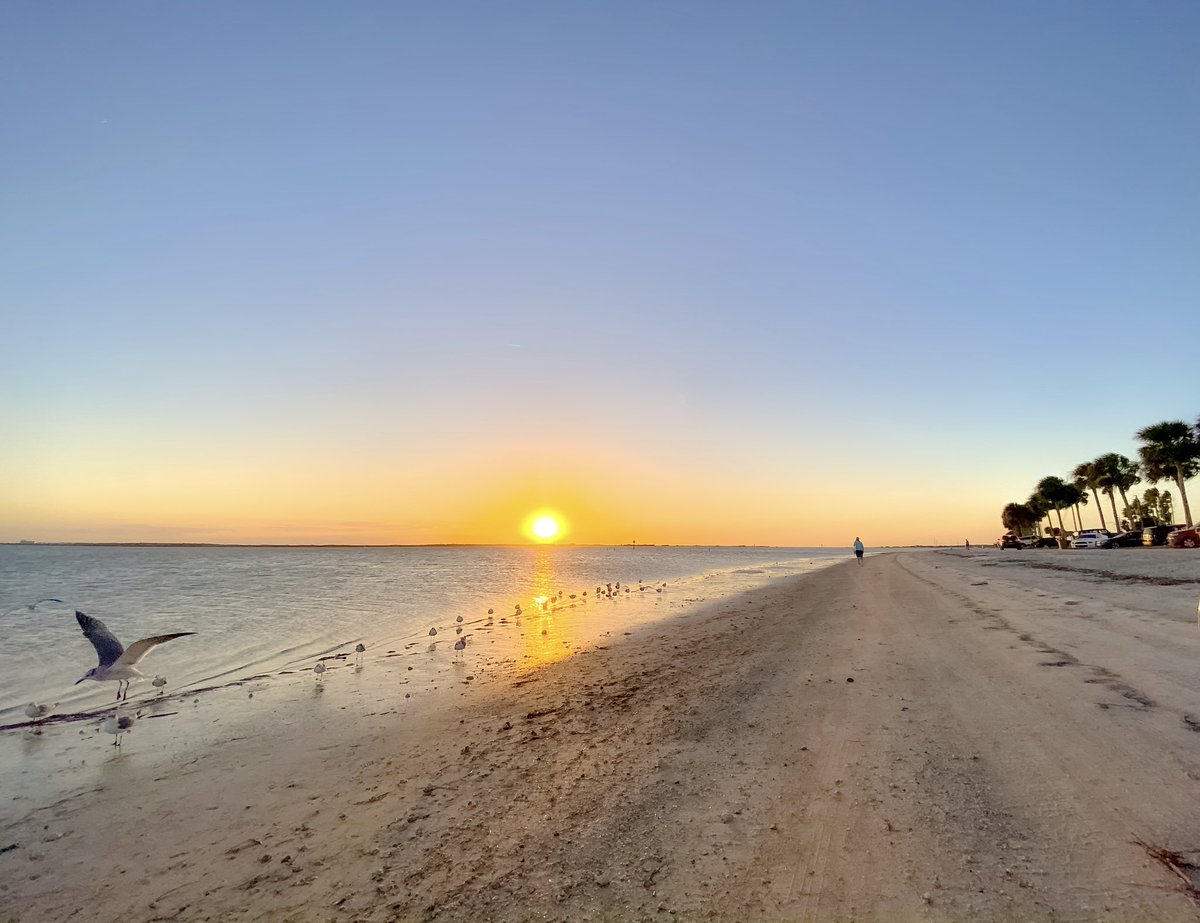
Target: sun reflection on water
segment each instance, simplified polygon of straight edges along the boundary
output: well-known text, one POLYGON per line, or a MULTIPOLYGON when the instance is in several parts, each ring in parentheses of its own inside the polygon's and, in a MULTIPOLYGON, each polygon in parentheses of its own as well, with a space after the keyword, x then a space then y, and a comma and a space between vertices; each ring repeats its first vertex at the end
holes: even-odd
POLYGON ((554 548, 543 546, 537 549, 531 576, 531 588, 534 606, 527 612, 524 620, 519 659, 522 666, 537 667, 564 660, 580 648, 583 639, 578 622, 585 616, 582 599, 569 600, 557 584, 554 568, 554 548))

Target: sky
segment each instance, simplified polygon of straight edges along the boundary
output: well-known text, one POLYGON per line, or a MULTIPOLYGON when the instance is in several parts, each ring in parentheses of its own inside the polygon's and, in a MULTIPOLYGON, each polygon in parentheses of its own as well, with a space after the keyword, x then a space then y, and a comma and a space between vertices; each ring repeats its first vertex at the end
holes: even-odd
POLYGON ((0 540, 413 543, 526 541, 522 525, 534 510, 555 510, 573 543, 829 545, 984 542, 999 535, 1001 507, 1027 498, 1037 481, 1113 450, 1136 458, 1135 430, 1157 421, 1200 417, 1200 4, 1185 2, 775 2, 107 3, 10 0, 0 8, 0 540))

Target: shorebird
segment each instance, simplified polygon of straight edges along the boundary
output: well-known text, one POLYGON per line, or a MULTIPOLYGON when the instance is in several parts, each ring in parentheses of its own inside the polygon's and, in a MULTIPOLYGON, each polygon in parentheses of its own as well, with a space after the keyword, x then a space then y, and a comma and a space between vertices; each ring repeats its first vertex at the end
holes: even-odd
POLYGON ((75 614, 82 631, 97 651, 100 664, 87 672, 75 685, 89 679, 100 682, 113 680, 118 683, 117 702, 127 698, 130 683, 145 676, 135 667, 149 651, 161 644, 181 637, 195 634, 195 632, 181 632, 145 638, 135 642, 126 649, 102 622, 77 610, 75 614))
POLYGON ((321 680, 323 675, 326 671, 327 668, 323 662, 319 662, 314 665, 313 671, 316 675, 317 679, 321 680))
POLYGON ((462 615, 458 615, 456 618, 456 622, 461 624, 464 620, 464 619, 462 615))
POLYGON ((126 732, 131 730, 137 720, 135 716, 114 714, 113 716, 106 719, 101 726, 101 730, 105 733, 112 734, 115 738, 113 746, 120 747, 121 743, 121 735, 126 732))
POLYGON ((437 628, 435 627, 431 627, 428 633, 428 635, 432 637, 437 635, 437 628))
POLYGON ((46 716, 52 712, 55 706, 36 703, 29 703, 24 710, 25 715, 31 719, 37 720, 46 716))
POLYGON ((461 637, 454 643, 454 649, 456 652, 456 660, 460 656, 462 651, 467 647, 466 639, 461 637))
POLYGON ((151 684, 158 689, 160 697, 163 693, 163 687, 166 685, 167 681, 163 676, 156 674, 151 684))

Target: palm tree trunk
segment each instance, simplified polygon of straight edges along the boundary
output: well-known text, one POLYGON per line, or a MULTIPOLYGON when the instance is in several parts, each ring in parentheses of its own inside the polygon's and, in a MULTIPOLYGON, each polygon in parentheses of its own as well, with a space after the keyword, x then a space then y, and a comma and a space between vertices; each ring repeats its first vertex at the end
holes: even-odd
POLYGON ((1120 531, 1120 517, 1118 516, 1117 509, 1115 502, 1115 492, 1110 489, 1109 495, 1112 506, 1114 518, 1114 531, 1120 531))
MULTIPOLYGON (((1093 497, 1095 498, 1097 508, 1100 516, 1102 528, 1107 531, 1107 526, 1105 522, 1103 509, 1100 503, 1098 494, 1095 488, 1092 488, 1093 497)), ((1115 507, 1114 509, 1114 517, 1115 515, 1115 507)))
POLYGON ((1054 510, 1058 519, 1059 523, 1060 536, 1058 541, 1060 549, 1065 546, 1065 529, 1061 515, 1061 510, 1055 505, 1054 510))
POLYGON ((1176 482, 1179 488, 1185 516, 1185 524, 1191 528, 1193 522, 1184 485, 1184 481, 1180 470, 1177 466, 1176 471, 1176 482))
MULTIPOLYGON (((1129 510, 1129 503, 1126 494, 1125 489, 1118 487, 1122 497, 1124 509, 1129 510)), ((1132 514, 1130 514, 1130 526, 1133 526, 1132 518, 1132 514)))

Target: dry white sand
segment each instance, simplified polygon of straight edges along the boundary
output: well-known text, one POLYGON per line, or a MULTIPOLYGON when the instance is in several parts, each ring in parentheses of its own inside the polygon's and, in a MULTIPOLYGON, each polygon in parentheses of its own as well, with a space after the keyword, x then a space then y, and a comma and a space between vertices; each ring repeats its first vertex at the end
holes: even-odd
MULTIPOLYGON (((887 554, 771 586, 501 683, 472 684, 420 711, 295 705, 270 726, 167 767, 117 760, 95 789, 28 811, 0 828, 0 920, 626 920, 1197 920, 1200 857, 1200 555, 1185 551, 1001 552, 887 554)), ((402 697, 398 687, 378 690, 380 701, 402 697)))

